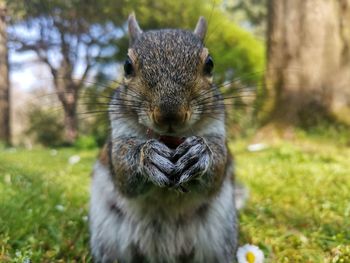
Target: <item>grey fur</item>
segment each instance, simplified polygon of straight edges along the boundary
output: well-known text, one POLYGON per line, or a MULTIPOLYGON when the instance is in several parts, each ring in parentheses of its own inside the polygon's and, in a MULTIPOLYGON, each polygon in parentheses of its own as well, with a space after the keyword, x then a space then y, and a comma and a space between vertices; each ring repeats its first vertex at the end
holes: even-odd
POLYGON ((174 152, 174 157, 176 161, 174 169, 174 173, 175 177, 178 177, 176 181, 177 185, 181 185, 195 178, 202 178, 211 173, 207 173, 210 166, 210 162, 212 158, 212 153, 205 141, 202 137, 193 136, 188 138, 187 138, 185 142, 180 145, 174 152))
POLYGON ((227 148, 224 121, 225 112, 219 91, 211 82, 211 77, 203 74, 203 65, 207 52, 203 44, 206 28, 205 21, 200 19, 194 33, 189 31, 172 29, 143 32, 139 28, 135 17, 130 17, 129 22, 129 29, 131 36, 129 56, 133 63, 134 74, 125 78, 125 83, 116 90, 110 105, 110 115, 111 133, 109 145, 108 164, 99 161, 94 168, 90 214, 91 248, 96 262, 167 262, 171 263, 192 262, 216 262, 225 263, 232 262, 237 243, 237 228, 231 162, 227 148), (159 135, 187 138, 175 149, 171 149, 159 140, 159 135), (163 118, 158 119, 153 116, 157 113, 163 118))
POLYGON ((140 169, 142 174, 148 175, 148 179, 156 185, 160 187, 169 186, 171 185, 171 181, 168 177, 169 173, 170 175, 176 166, 171 162, 172 151, 166 146, 158 141, 153 139, 154 140, 149 140, 144 143, 141 149, 142 154, 143 153, 144 157, 140 163, 140 169))

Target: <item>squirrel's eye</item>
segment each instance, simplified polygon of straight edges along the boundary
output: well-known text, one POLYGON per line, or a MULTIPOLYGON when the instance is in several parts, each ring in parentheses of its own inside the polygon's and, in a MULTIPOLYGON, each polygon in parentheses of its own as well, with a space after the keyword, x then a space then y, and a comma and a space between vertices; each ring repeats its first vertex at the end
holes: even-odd
POLYGON ((210 55, 208 55, 205 61, 204 66, 204 73, 207 75, 211 75, 212 73, 212 72, 214 65, 212 58, 210 55))
POLYGON ((125 62, 124 64, 124 68, 125 76, 130 76, 133 72, 133 67, 131 59, 128 57, 125 62))

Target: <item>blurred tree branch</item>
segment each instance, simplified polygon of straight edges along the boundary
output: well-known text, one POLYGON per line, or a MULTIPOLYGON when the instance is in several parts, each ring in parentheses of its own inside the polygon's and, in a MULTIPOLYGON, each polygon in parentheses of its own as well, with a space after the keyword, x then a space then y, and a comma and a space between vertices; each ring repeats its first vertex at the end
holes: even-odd
POLYGON ((72 2, 36 0, 30 1, 16 1, 15 7, 13 1, 9 1, 9 4, 12 8, 12 15, 10 35, 9 34, 12 45, 17 52, 33 51, 37 55, 38 59, 48 67, 52 75, 54 87, 61 102, 63 107, 65 118, 64 124, 65 128, 65 138, 67 142, 73 143, 78 135, 77 104, 79 96, 79 92, 87 79, 93 72, 94 67, 98 64, 99 59, 103 57, 104 50, 108 49, 112 40, 115 40, 117 27, 111 25, 102 14, 97 14, 98 5, 92 2, 90 4, 85 1, 76 1, 72 2), (23 33, 24 29, 31 33, 23 33))
POLYGON ((267 0, 229 0, 224 2, 225 7, 228 11, 233 13, 233 18, 241 24, 247 24, 254 33, 261 37, 265 37, 266 33, 267 21, 267 0))

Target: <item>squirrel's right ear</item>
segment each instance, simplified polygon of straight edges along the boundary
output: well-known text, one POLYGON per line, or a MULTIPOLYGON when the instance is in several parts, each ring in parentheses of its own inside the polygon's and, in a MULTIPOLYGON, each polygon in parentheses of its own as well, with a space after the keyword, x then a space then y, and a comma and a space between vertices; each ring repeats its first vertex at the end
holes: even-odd
POLYGON ((204 40, 206 35, 207 29, 207 23, 204 17, 201 16, 198 21, 196 27, 194 31, 194 34, 198 36, 203 42, 204 40))
POLYGON ((132 45, 136 40, 142 33, 142 31, 139 26, 135 16, 133 13, 129 15, 128 22, 129 40, 130 45, 132 45))

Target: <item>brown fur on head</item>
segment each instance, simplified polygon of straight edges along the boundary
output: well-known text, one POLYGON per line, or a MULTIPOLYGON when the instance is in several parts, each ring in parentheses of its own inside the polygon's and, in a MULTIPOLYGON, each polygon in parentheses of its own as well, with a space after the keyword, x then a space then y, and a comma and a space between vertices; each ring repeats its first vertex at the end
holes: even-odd
POLYGON ((128 52, 128 58, 125 65, 125 81, 126 93, 135 98, 135 92, 141 98, 140 107, 142 113, 138 116, 141 123, 160 134, 179 134, 188 129, 202 117, 200 112, 209 112, 208 106, 214 107, 215 91, 212 84, 212 61, 208 51, 204 46, 203 42, 207 28, 205 19, 201 17, 198 22, 194 32, 184 30, 172 29, 158 30, 143 32, 132 14, 129 18, 129 26, 130 44, 128 52), (205 103, 198 103, 201 99, 205 99, 205 103), (206 93, 205 97, 201 96, 206 93))

